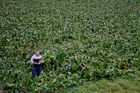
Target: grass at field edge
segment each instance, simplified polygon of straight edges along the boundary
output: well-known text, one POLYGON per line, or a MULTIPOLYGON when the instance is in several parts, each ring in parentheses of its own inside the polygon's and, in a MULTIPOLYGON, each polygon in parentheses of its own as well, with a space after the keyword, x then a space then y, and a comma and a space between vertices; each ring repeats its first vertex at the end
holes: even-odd
POLYGON ((87 82, 87 83, 77 87, 62 89, 64 90, 59 91, 59 93, 140 93, 140 71, 138 71, 134 74, 130 73, 127 75, 121 77, 115 78, 117 79, 111 80, 103 79, 98 81, 92 82, 94 81, 87 82))

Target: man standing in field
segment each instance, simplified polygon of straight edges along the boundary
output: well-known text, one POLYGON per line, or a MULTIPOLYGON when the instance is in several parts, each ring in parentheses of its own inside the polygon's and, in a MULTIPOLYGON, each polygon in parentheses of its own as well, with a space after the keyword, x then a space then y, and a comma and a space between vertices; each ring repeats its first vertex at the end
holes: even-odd
POLYGON ((37 76, 39 76, 41 72, 41 64, 39 64, 40 59, 41 61, 42 56, 41 56, 39 51, 36 51, 35 56, 34 54, 31 58, 31 61, 33 65, 32 72, 32 78, 33 76, 34 78, 37 71, 37 76))

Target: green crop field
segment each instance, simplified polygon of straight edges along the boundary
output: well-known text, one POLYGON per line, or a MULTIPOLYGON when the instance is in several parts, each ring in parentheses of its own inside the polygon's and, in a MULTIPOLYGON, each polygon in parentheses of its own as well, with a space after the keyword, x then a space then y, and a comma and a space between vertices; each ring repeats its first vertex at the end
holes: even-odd
POLYGON ((140 47, 140 0, 0 0, 0 90, 5 90, 11 93, 16 93, 23 92, 27 93, 42 92, 54 92, 64 88, 78 86, 85 83, 89 81, 96 81, 104 78, 107 79, 114 79, 117 77, 130 73, 134 73, 138 70, 140 70, 140 62, 139 58, 140 52, 139 53, 140 47), (32 65, 30 61, 31 56, 35 53, 36 50, 40 50, 42 56, 45 62, 43 69, 39 77, 32 78, 32 65))

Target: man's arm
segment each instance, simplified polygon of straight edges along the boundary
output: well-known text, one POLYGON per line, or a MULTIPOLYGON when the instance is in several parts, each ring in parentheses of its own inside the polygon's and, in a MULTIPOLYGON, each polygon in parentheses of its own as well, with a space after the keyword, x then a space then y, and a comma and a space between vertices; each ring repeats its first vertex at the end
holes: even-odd
POLYGON ((33 65, 34 61, 33 63, 34 57, 33 55, 31 58, 31 62, 33 65))

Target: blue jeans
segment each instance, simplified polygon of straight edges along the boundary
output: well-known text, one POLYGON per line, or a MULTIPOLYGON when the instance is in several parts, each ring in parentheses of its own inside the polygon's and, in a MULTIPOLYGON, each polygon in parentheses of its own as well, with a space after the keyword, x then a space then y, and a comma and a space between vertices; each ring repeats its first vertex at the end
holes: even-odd
POLYGON ((33 65, 32 72, 32 78, 33 76, 34 78, 37 71, 37 76, 39 76, 41 72, 41 65, 33 65))

